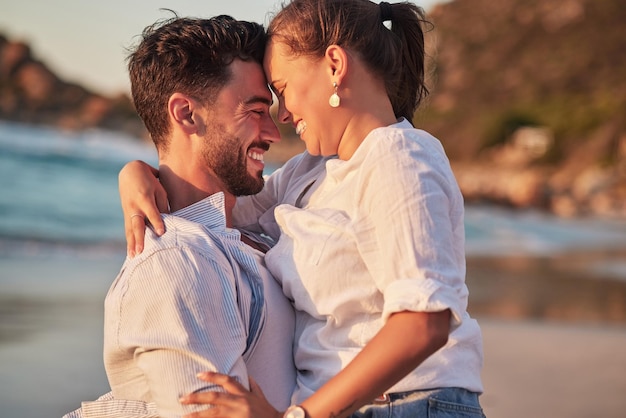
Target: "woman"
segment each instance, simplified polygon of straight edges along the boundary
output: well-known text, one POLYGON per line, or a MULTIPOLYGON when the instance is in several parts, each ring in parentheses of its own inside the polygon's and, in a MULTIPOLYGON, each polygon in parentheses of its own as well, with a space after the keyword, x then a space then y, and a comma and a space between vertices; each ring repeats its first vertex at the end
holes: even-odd
MULTIPOLYGON (((299 198, 284 204, 279 193, 264 192, 240 208, 239 226, 256 216, 280 227, 278 242, 266 255, 266 263, 298 310, 294 358, 299 372, 293 405, 284 417, 389 416, 397 417, 434 416, 483 416, 477 397, 481 391, 482 342, 478 325, 466 312, 468 292, 465 283, 463 200, 440 142, 426 132, 414 128, 409 121, 426 91, 424 80, 423 10, 410 3, 376 4, 366 0, 295 0, 283 8, 271 22, 264 66, 269 83, 279 99, 279 120, 294 125, 309 153, 297 158, 268 182, 269 189, 280 190, 302 180, 293 173, 315 155, 338 157, 326 160, 325 170, 310 184, 300 184, 299 198), (390 21, 391 30, 382 23, 390 21)), ((202 378, 222 385, 229 395, 214 392, 188 395, 183 402, 209 403, 216 407, 190 416, 280 416, 257 391, 248 392, 227 376, 208 374, 202 378)), ((159 219, 149 215, 150 221, 158 225, 159 219)), ((140 212, 154 213, 154 207, 140 212)))

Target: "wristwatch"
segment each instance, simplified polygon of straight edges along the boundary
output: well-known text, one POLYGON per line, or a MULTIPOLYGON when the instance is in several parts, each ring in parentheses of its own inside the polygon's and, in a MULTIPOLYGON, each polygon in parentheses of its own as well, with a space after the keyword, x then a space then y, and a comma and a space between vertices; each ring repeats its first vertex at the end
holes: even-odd
POLYGON ((285 412, 283 416, 283 418, 306 418, 306 412, 301 406, 295 405, 291 405, 285 412))

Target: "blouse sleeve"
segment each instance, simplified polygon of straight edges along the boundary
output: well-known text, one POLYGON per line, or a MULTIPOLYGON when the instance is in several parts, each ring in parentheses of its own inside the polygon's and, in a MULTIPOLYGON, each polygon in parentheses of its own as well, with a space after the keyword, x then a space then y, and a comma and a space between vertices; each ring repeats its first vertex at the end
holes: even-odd
POLYGON ((419 135, 415 129, 413 137, 382 138, 373 152, 369 153, 363 164, 363 177, 360 182, 359 196, 362 201, 357 202, 360 212, 359 248, 367 265, 385 298, 383 315, 386 320, 392 313, 406 310, 424 312, 433 312, 450 309, 452 313, 452 327, 459 326, 467 305, 467 289, 465 283, 463 200, 442 147, 437 140, 425 133, 419 135))

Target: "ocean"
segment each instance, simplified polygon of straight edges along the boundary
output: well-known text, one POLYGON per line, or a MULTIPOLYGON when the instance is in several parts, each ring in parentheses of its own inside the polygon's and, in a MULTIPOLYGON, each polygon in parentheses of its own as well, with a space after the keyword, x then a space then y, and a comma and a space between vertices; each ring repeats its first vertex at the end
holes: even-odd
MULTIPOLYGON (((82 133, 70 133, 58 130, 2 122, 0 128, 0 311, 0 418, 18 418, 59 417, 80 405, 80 401, 92 399, 109 390, 102 364, 102 303, 107 290, 125 257, 125 247, 122 216, 117 189, 117 175, 123 165, 134 158, 157 164, 153 145, 116 133, 95 130, 82 133)), ((520 277, 520 260, 538 260, 561 273, 575 269, 578 274, 566 276, 567 283, 603 283, 607 293, 615 294, 614 286, 626 296, 626 261, 623 256, 626 245, 626 222, 606 219, 561 219, 535 211, 522 211, 483 206, 466 208, 467 255, 474 261, 468 264, 468 277, 473 271, 485 276, 497 276, 493 269, 499 260, 508 260, 502 271, 518 272, 513 286, 550 282, 550 277, 520 277), (578 254, 578 257, 562 259, 563 254, 578 254)), ((487 285, 477 280, 476 303, 486 315, 499 315, 485 300, 491 300, 495 284, 505 282, 492 280, 487 285)), ((626 299, 622 297, 617 304, 622 311, 626 299)), ((571 297, 586 298, 585 293, 571 297)))

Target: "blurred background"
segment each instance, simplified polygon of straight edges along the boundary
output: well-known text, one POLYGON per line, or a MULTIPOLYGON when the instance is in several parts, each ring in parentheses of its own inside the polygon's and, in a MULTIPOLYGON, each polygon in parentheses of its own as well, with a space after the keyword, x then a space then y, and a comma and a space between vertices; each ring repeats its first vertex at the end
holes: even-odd
MULTIPOLYGON (((490 417, 621 417, 626 409, 626 270, 626 77, 626 9, 620 0, 455 0, 418 2, 427 12, 433 27, 427 34, 429 98, 414 117, 414 124, 436 135, 446 148, 466 200, 469 310, 483 326, 485 349, 483 408, 490 417)), ((1 2, 0 25, 0 346, 0 418, 60 416, 109 390, 102 363, 102 306, 105 295, 125 257, 123 224, 117 191, 117 173, 127 161, 138 158, 156 164, 156 153, 131 105, 125 63, 126 49, 135 43, 144 26, 171 15, 160 8, 168 8, 183 16, 209 17, 220 13, 265 23, 281 3, 273 0, 235 0, 225 3, 190 1, 81 2, 77 0, 1 2)), ((269 172, 304 148, 289 128, 281 127, 283 141, 269 152, 269 172)))

